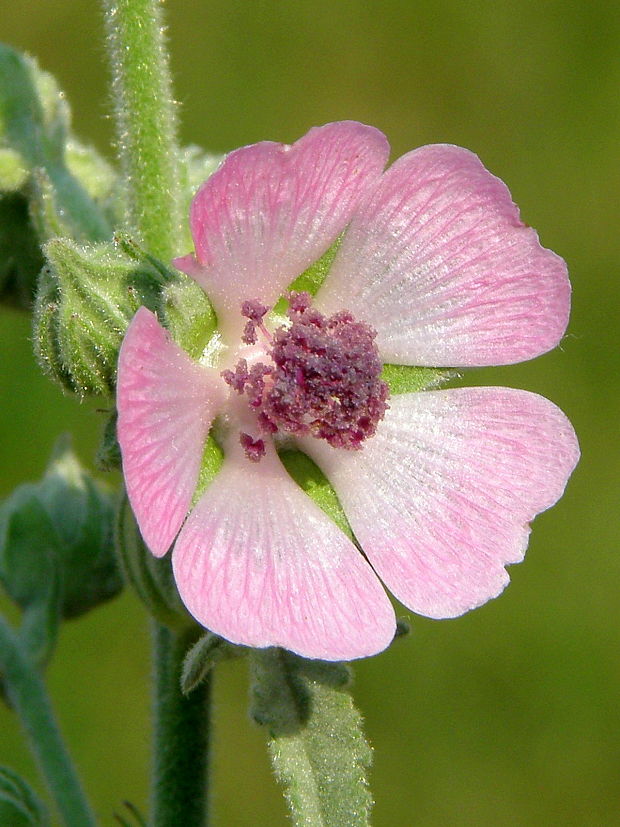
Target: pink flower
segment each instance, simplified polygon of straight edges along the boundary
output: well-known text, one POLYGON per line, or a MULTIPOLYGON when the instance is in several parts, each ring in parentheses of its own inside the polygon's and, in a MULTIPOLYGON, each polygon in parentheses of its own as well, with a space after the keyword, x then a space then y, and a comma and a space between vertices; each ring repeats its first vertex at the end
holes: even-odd
POLYGON ((523 224, 507 189, 471 152, 451 145, 424 146, 405 155, 383 173, 390 148, 380 131, 351 121, 312 129, 292 147, 264 141, 232 152, 193 198, 190 219, 196 253, 174 262, 205 289, 217 313, 222 346, 218 362, 194 362, 170 337, 150 311, 141 307, 130 325, 121 349, 118 380, 119 436, 128 495, 147 546, 159 557, 174 543, 173 568, 180 595, 198 622, 233 642, 258 647, 278 645, 312 658, 349 659, 374 654, 390 644, 396 617, 379 579, 412 611, 435 618, 454 617, 498 595, 509 581, 505 566, 523 559, 532 518, 557 501, 578 458, 577 438, 564 414, 547 399, 525 391, 488 386, 387 395, 375 369, 378 362, 423 366, 479 366, 515 363, 540 355, 558 344, 568 321, 570 289, 564 260, 540 246, 536 232, 523 224), (333 485, 364 555, 288 475, 275 450, 280 439, 291 440, 319 466, 333 485), (344 231, 333 265, 310 308, 305 294, 292 299, 289 322, 280 327, 266 314, 298 275, 316 261, 344 231), (223 466, 192 510, 204 442, 216 417, 217 434, 224 451, 223 466))

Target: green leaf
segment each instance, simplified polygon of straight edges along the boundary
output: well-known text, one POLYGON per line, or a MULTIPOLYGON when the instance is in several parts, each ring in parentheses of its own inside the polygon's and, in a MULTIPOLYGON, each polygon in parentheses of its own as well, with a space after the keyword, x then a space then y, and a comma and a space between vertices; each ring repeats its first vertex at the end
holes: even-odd
POLYGON ((9 827, 47 827, 50 822, 46 811, 39 799, 30 786, 19 774, 6 767, 0 767, 0 824, 9 827))
POLYGON ((354 542, 354 536, 336 493, 329 481, 313 460, 301 451, 286 447, 279 451, 279 457, 287 471, 294 480, 336 524, 354 542))
POLYGON ((350 679, 350 672, 344 664, 307 660, 280 649, 253 650, 251 657, 253 677, 251 714, 257 722, 269 730, 269 749, 276 777, 285 786, 285 793, 296 827, 364 827, 368 825, 372 801, 367 782, 367 770, 371 764, 372 752, 362 732, 362 719, 346 689, 350 679))
POLYGON ((388 385, 391 394, 396 394, 422 391, 436 388, 457 375, 454 370, 441 368, 420 367, 392 364, 384 364, 381 377, 388 385))

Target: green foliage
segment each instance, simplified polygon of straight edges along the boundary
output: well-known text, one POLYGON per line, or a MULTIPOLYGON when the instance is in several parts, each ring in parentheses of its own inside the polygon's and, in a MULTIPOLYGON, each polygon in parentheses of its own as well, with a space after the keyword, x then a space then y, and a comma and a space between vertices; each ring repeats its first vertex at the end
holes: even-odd
POLYGON ((20 486, 0 507, 0 581, 8 595, 22 610, 21 637, 36 663, 45 663, 54 645, 59 619, 77 617, 113 597, 120 591, 122 583, 112 548, 113 509, 112 496, 86 473, 72 452, 68 439, 60 438, 44 478, 39 482, 20 486))
POLYGON ((115 172, 92 148, 83 145, 71 135, 69 106, 53 77, 39 69, 36 61, 0 43, 0 300, 18 307, 30 308, 34 298, 37 276, 44 263, 40 245, 56 236, 66 236, 82 242, 99 242, 110 238, 117 202, 117 184, 115 172))
POLYGON ((115 545, 125 579, 135 590, 139 598, 158 623, 175 630, 181 631, 196 625, 182 604, 175 584, 171 566, 170 555, 162 558, 155 558, 146 547, 141 536, 127 497, 123 492, 118 507, 115 531, 115 545))
POLYGON ((104 207, 115 185, 114 175, 108 165, 91 149, 84 147, 70 135, 70 111, 64 95, 51 75, 40 70, 34 60, 0 43, 0 147, 4 154, 0 166, 0 191, 18 188, 26 193, 36 209, 41 209, 40 198, 47 199, 45 210, 54 212, 73 238, 85 241, 101 241, 111 236, 111 229, 104 207), (30 192, 29 184, 34 173, 46 179, 44 196, 36 184, 30 192))
POLYGON ((295 827, 363 827, 368 824, 372 800, 367 784, 366 772, 371 763, 372 752, 363 735, 361 717, 346 689, 350 681, 350 670, 343 664, 307 660, 280 649, 254 650, 252 654, 253 683, 251 693, 251 713, 253 718, 270 732, 269 750, 277 779, 284 785, 295 827))
POLYGON ((186 696, 203 682, 214 666, 221 661, 237 657, 246 651, 241 647, 233 645, 211 632, 206 632, 189 650, 185 656, 181 678, 181 690, 186 696))
POLYGON ((0 766, 0 824, 10 827, 47 827, 50 823, 48 815, 39 799, 30 786, 22 777, 7 767, 0 766))

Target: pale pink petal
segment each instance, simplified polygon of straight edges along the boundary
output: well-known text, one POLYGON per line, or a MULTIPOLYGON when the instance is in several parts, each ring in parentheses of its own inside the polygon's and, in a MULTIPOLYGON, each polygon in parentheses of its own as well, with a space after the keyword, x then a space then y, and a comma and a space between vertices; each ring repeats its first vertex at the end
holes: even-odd
POLYGON ((500 594, 509 580, 504 565, 521 561, 527 545, 531 519, 558 500, 580 455, 574 431, 563 413, 546 398, 524 391, 501 388, 466 388, 392 396, 389 410, 375 434, 359 452, 336 451, 318 440, 304 440, 303 447, 324 470, 335 488, 355 534, 373 567, 398 599, 414 611, 435 618, 456 616, 500 594))
POLYGON ((258 647, 281 646, 307 657, 331 660, 352 659, 376 653, 387 647, 395 632, 394 611, 376 575, 352 543, 286 473, 271 444, 259 462, 251 463, 239 449, 227 455, 223 466, 184 525, 173 552, 174 577, 185 606, 202 625, 235 643, 258 647))
POLYGON ((345 308, 378 329, 377 343, 384 361, 405 364, 448 366, 507 364, 530 359, 556 346, 565 330, 569 315, 570 289, 564 260, 540 246, 536 232, 522 223, 506 185, 488 172, 473 153, 451 145, 434 145, 418 148, 399 159, 384 175, 372 196, 368 197, 351 222, 330 273, 317 298, 320 309, 331 312, 345 308))
POLYGON ((198 365, 176 344, 150 311, 143 307, 137 312, 128 329, 120 350, 117 387, 118 437, 122 453, 123 469, 128 496, 145 542, 153 554, 160 556, 166 552, 177 533, 188 511, 198 478, 203 446, 217 407, 225 397, 225 386, 216 371, 198 365))
POLYGON ((225 332, 236 337, 244 322, 239 315, 241 301, 255 298, 271 306, 290 282, 320 257, 346 226, 362 195, 376 183, 387 160, 389 147, 383 134, 374 128, 353 122, 341 122, 314 128, 292 146, 269 142, 258 143, 232 152, 198 192, 192 203, 190 221, 196 252, 196 264, 186 257, 175 261, 176 266, 195 278, 211 298, 225 332))

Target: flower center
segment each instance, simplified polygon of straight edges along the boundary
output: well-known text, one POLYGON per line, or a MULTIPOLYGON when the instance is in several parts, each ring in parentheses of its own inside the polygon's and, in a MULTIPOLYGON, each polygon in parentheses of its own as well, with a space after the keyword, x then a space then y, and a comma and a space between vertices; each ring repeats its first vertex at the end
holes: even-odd
MULTIPOLYGON (((309 293, 290 293, 287 314, 290 324, 279 327, 272 336, 262 322, 268 308, 253 300, 242 303, 242 315, 248 319, 242 338, 245 344, 256 344, 259 329, 268 341, 269 365, 259 361, 249 368, 245 359, 240 359, 234 369, 221 372, 224 380, 241 395, 246 395, 249 407, 256 413, 260 428, 266 435, 281 432, 297 436, 312 436, 325 440, 335 448, 360 449, 363 441, 373 435, 388 406, 388 386, 380 377, 382 366, 375 340, 376 332, 370 325, 355 320, 351 313, 344 310, 327 318, 312 307, 309 293)), ((264 442, 243 433, 240 438, 249 459, 257 462, 264 452, 264 442)))

